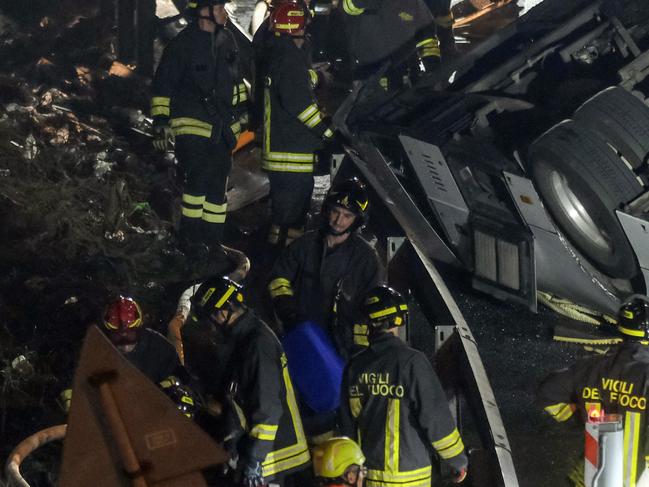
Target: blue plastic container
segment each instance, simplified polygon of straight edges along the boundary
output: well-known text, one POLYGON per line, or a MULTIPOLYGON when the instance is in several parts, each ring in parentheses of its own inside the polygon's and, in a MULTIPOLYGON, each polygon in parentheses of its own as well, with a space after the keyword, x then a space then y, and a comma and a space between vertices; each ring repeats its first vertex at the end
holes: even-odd
POLYGON ((308 321, 298 324, 282 337, 282 343, 288 359, 289 372, 303 402, 316 413, 324 413, 334 411, 340 405, 340 389, 344 364, 342 358, 338 355, 332 342, 323 328, 313 322, 308 321))

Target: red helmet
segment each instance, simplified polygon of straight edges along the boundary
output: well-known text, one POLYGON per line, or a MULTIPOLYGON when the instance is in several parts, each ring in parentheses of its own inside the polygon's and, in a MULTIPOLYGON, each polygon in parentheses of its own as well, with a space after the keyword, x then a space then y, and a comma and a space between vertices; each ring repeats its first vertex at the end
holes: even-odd
POLYGON ((120 296, 109 304, 104 315, 104 328, 110 340, 117 346, 128 345, 132 345, 137 342, 138 334, 138 330, 142 324, 142 313, 140 307, 136 301, 128 297, 120 296))
POLYGON ((278 4, 271 14, 270 21, 270 30, 273 32, 295 36, 301 31, 305 29, 307 22, 308 12, 303 3, 295 1, 291 1, 278 4))

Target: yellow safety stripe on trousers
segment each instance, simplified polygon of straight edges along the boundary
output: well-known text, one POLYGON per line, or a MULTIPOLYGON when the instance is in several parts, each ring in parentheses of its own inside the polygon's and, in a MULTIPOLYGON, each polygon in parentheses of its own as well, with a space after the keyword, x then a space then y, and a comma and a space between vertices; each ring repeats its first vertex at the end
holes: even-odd
POLYGON ((198 205, 202 206, 203 205, 205 201, 205 195, 197 196, 192 195, 185 193, 182 196, 182 202, 185 203, 192 205, 198 205))
POLYGON ((387 415, 385 429, 384 460, 384 470, 386 473, 393 474, 399 473, 399 460, 400 438, 400 399, 388 399, 387 415))
POLYGON ((319 78, 317 73, 314 69, 309 69, 308 72, 310 77, 311 87, 315 89, 318 85, 319 78))
POLYGON ((626 487, 635 487, 637 475, 637 458, 640 441, 640 429, 642 417, 641 413, 628 411, 625 414, 623 449, 623 485, 626 487))
POLYGON ((309 173, 313 172, 313 163, 304 163, 304 164, 288 162, 277 162, 264 158, 262 168, 268 171, 282 172, 305 173, 309 173))
MULTIPOLYGON (((369 314, 369 317, 373 319, 382 317, 387 316, 391 314, 397 313, 397 311, 398 311, 396 307, 392 306, 376 312, 369 314)), ((400 305, 399 307, 399 311, 407 311, 408 309, 407 305, 400 305)))
POLYGON ((208 212, 203 212, 201 217, 204 222, 211 223, 221 224, 225 223, 226 219, 226 214, 216 214, 208 212))
POLYGON ((230 129, 231 129, 235 137, 237 138, 240 136, 241 132, 241 123, 240 121, 236 121, 230 125, 230 129))
POLYGON ((282 278, 276 278, 269 283, 268 287, 271 298, 275 298, 283 295, 292 296, 294 293, 292 289, 291 283, 288 279, 282 278))
POLYGON ((318 110, 307 120, 303 122, 308 128, 312 129, 322 122, 322 115, 320 111, 318 110))
POLYGON ((247 90, 244 83, 240 83, 239 85, 235 85, 233 89, 233 94, 232 105, 234 106, 240 103, 242 103, 248 100, 247 90))
POLYGON ((301 122, 306 123, 306 121, 310 119, 313 115, 319 112, 318 108, 316 104, 311 104, 304 110, 298 115, 298 118, 301 122))
POLYGON ((418 53, 419 57, 422 58, 433 56, 440 57, 441 55, 438 38, 434 37, 430 37, 423 40, 419 42, 416 46, 418 53))
POLYGON ((249 435, 255 438, 262 440, 274 441, 278 430, 278 425, 262 424, 257 424, 250 431, 249 435))
POLYGON ((379 470, 369 469, 367 475, 365 483, 366 487, 430 487, 431 483, 432 467, 428 466, 416 470, 392 473, 379 470))
POLYGON ((286 362, 285 356, 283 356, 283 377, 286 389, 286 399, 290 414, 294 427, 294 432, 296 440, 294 444, 268 454, 262 464, 262 472, 264 477, 268 477, 287 470, 297 467, 306 463, 310 460, 310 456, 299 413, 291 380, 286 362))
POLYGON ((439 440, 432 442, 432 445, 442 459, 450 459, 462 453, 464 449, 464 444, 456 427, 454 430, 447 436, 439 440))
POLYGON ((545 407, 544 410, 550 414, 557 422, 563 422, 569 419, 573 415, 573 411, 571 405, 567 403, 557 403, 559 404, 550 405, 545 407))
POLYGON ((354 344, 362 346, 369 346, 368 337, 368 326, 364 324, 354 324, 353 332, 354 338, 354 344))
POLYGON ((194 209, 183 206, 182 209, 182 216, 189 218, 201 219, 203 216, 203 210, 202 208, 194 209))
POLYGON ((170 114, 170 97, 152 97, 151 102, 151 115, 154 116, 160 116, 158 115, 169 116, 170 114))
POLYGON ((216 204, 205 201, 203 205, 204 210, 209 211, 213 213, 225 213, 227 210, 227 202, 222 204, 216 204))
POLYGON ((181 117, 179 118, 174 118, 170 120, 170 125, 173 131, 174 135, 194 135, 206 137, 211 137, 212 129, 212 125, 197 119, 186 117, 181 117))
POLYGON ((360 8, 355 6, 352 0, 343 0, 343 8, 344 12, 350 15, 355 16, 359 15, 363 13, 365 9, 364 8, 360 8))
POLYGON ((451 12, 450 12, 446 15, 435 16, 434 19, 435 24, 436 24, 441 27, 448 28, 452 27, 454 20, 453 16, 451 12))

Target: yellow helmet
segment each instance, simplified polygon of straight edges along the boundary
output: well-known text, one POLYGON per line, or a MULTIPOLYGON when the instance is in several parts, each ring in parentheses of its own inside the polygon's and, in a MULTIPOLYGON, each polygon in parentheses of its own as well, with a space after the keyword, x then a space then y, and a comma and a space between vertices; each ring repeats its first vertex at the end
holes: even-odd
POLYGON ((346 437, 333 437, 316 446, 313 451, 313 463, 316 476, 326 478, 337 478, 342 476, 350 465, 357 465, 362 466, 366 460, 360 447, 352 440, 346 437))

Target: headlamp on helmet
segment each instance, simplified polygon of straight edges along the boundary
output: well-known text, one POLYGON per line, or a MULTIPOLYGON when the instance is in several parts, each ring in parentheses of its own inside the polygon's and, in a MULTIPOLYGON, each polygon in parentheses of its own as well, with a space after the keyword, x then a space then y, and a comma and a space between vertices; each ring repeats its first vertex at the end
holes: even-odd
POLYGON ((395 290, 387 286, 377 286, 368 292, 363 302, 362 309, 363 316, 372 329, 385 329, 395 327, 406 326, 408 315, 408 306, 405 300, 401 294, 395 290))
POLYGON ((325 441, 321 444, 315 447, 313 453, 313 461, 315 476, 326 479, 336 479, 343 476, 349 467, 356 465, 362 467, 365 461, 365 457, 360 447, 352 440, 346 437, 334 437, 325 441))
POLYGON ((627 339, 642 341, 649 340, 649 300, 646 296, 640 295, 632 295, 621 305, 618 315, 618 322, 617 329, 627 339))
POLYGON ((192 314, 195 319, 212 319, 219 310, 230 309, 232 304, 243 305, 244 299, 242 292, 242 286, 238 283, 225 276, 221 277, 213 277, 207 280, 201 285, 192 298, 192 314))

